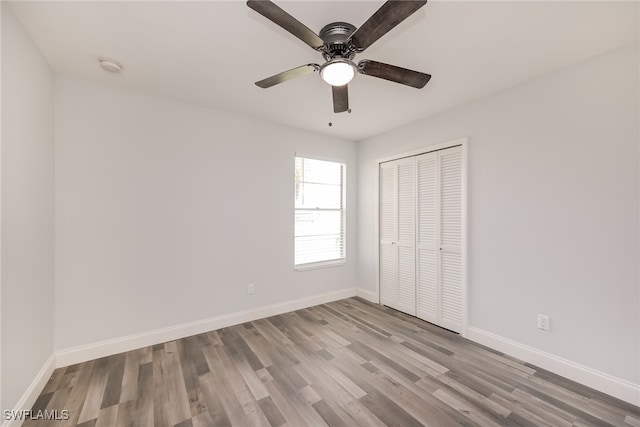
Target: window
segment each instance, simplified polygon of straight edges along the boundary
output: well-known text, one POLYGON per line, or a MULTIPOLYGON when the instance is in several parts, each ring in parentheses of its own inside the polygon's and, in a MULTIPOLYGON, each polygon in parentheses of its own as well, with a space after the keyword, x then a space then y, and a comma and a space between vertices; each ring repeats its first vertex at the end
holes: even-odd
POLYGON ((295 157, 295 269, 311 268, 320 266, 340 264, 344 263, 345 257, 345 206, 344 199, 345 167, 343 163, 300 157, 295 157))

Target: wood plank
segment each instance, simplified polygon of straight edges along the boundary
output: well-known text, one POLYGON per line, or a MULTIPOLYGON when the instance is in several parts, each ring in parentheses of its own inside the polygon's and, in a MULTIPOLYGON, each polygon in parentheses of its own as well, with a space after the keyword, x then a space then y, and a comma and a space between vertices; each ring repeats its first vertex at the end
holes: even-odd
POLYGON ((123 353, 112 356, 108 358, 108 366, 106 367, 107 373, 107 381, 102 401, 100 408, 103 409, 111 406, 116 405, 120 402, 120 397, 124 372, 124 367, 126 355, 123 353))
POLYGON ((258 401, 260 407, 267 418, 271 426, 276 427, 286 424, 286 420, 282 414, 274 403, 270 396, 267 396, 258 401))
POLYGON ((630 415, 626 415, 624 421, 631 426, 636 427, 640 427, 640 418, 636 418, 630 415))
MULTIPOLYGON (((488 418, 481 413, 476 411, 473 407, 466 402, 441 389, 432 394, 450 407, 464 415, 472 421, 484 426, 491 427, 500 427, 500 424, 488 418)), ((503 422, 501 424, 504 424, 504 419, 502 419, 503 422)))
POLYGON ((168 365, 166 349, 164 345, 160 346, 154 346, 152 366, 154 388, 153 391, 153 402, 152 406, 153 412, 153 422, 157 425, 172 425, 170 421, 172 417, 170 413, 168 383, 165 374, 168 365))
POLYGON ((345 415, 342 419, 352 419, 354 423, 364 426, 383 426, 383 422, 367 409, 359 400, 355 398, 328 375, 323 375, 321 371, 312 361, 302 354, 297 355, 303 362, 293 367, 311 385, 304 388, 311 387, 313 392, 310 398, 305 393, 301 392, 308 403, 315 403, 313 394, 331 404, 335 411, 344 411, 345 415))
POLYGON ((118 409, 117 418, 115 424, 116 427, 128 427, 132 423, 131 419, 132 420, 136 419, 134 411, 135 405, 135 400, 128 400, 123 402, 118 405, 118 409))
POLYGON ((126 402, 135 399, 137 392, 138 373, 139 365, 141 364, 140 357, 141 351, 133 351, 125 353, 125 361, 123 371, 122 385, 120 395, 120 402, 126 402))
POLYGON ((102 409, 101 409, 98 415, 96 422, 95 427, 115 427, 118 417, 119 405, 115 404, 102 409))
POLYGON ((85 400, 77 422, 79 424, 97 418, 99 412, 107 381, 108 374, 107 370, 107 359, 103 358, 96 361, 94 374, 91 376, 85 400))
POLYGON ((234 390, 232 384, 234 380, 228 376, 220 356, 224 351, 224 347, 208 346, 203 349, 204 354, 210 369, 210 373, 201 377, 208 377, 206 390, 210 392, 215 389, 215 394, 209 393, 213 398, 214 403, 216 395, 223 409, 222 411, 228 419, 232 425, 249 425, 249 422, 234 390))
POLYGON ((575 417, 571 417, 568 419, 549 413, 543 413, 530 411, 519 399, 515 398, 511 395, 504 397, 497 393, 489 397, 489 399, 510 410, 512 415, 513 413, 518 417, 512 416, 512 419, 516 418, 518 419, 523 418, 542 426, 569 427, 573 426, 575 421, 575 417))
POLYGON ((199 414, 199 416, 194 416, 193 419, 197 420, 196 424, 201 422, 207 425, 212 425, 224 427, 232 425, 227 415, 217 390, 223 385, 216 386, 215 379, 211 373, 208 373, 200 377, 200 383, 204 402, 208 410, 206 416, 199 414), (210 424, 205 423, 210 422, 210 424))
POLYGON ((177 345, 174 341, 166 355, 166 369, 164 372, 166 380, 166 385, 168 389, 168 397, 170 418, 170 422, 173 426, 191 418, 191 408, 187 393, 182 366, 177 349, 177 345))
POLYGON ((153 377, 153 362, 150 361, 139 366, 138 376, 137 395, 133 409, 134 419, 137 426, 146 427, 150 427, 154 426, 154 399, 155 381, 158 379, 153 377))
POLYGON ((349 426, 348 422, 343 419, 328 405, 326 401, 320 400, 312 405, 326 423, 328 425, 332 427, 347 427, 349 426))
MULTIPOLYGON (((297 405, 289 400, 288 396, 282 392, 277 384, 266 369, 262 369, 256 372, 261 379, 274 403, 282 415, 287 421, 288 425, 295 426, 300 426, 309 425, 309 418, 313 418, 308 412, 304 413, 299 412, 304 409, 301 405, 297 405)), ((319 423, 316 425, 327 425, 318 415, 316 420, 311 420, 319 423)))

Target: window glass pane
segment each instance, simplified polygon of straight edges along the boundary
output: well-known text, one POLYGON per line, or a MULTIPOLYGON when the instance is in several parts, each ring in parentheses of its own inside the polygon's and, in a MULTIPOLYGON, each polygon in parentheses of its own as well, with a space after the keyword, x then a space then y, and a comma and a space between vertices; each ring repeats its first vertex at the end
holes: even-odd
POLYGON ((295 180, 296 184, 303 182, 303 173, 304 159, 296 156, 295 161, 295 180))
POLYGON ((342 180, 341 173, 342 164, 336 162, 326 161, 304 158, 300 168, 301 174, 301 180, 304 182, 319 183, 340 185, 342 180))
POLYGON ((330 184, 299 183, 296 187, 299 191, 296 191, 296 208, 315 208, 338 209, 342 206, 342 195, 341 186, 330 184))
POLYGON ((340 234, 342 230, 342 211, 314 211, 297 210, 295 214, 295 236, 313 236, 333 234, 340 234))
POLYGON ((319 236, 303 236, 295 238, 296 251, 295 260, 296 265, 322 261, 335 260, 343 258, 342 247, 342 238, 340 234, 335 235, 319 236))

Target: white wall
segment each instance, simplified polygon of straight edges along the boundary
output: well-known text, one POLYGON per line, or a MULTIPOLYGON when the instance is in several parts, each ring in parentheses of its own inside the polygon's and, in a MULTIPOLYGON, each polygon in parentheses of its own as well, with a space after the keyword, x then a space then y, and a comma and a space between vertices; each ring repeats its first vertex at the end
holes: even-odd
POLYGON ((53 214, 54 201, 53 106, 53 74, 6 4, 2 2, 2 127, 1 166, 2 217, 1 332, 2 353, 1 366, 2 409, 13 409, 53 352, 54 221, 53 214))
POLYGON ((57 76, 55 86, 56 197, 56 279, 55 348, 59 350, 271 304, 349 288, 357 285, 356 232, 357 144, 149 96, 105 88, 57 76), (295 152, 342 158, 347 162, 348 258, 345 266, 300 272, 293 271, 293 172, 295 152), (247 296, 248 283, 255 283, 255 295, 247 296))
POLYGON ((376 159, 464 136, 468 137, 468 270, 470 325, 480 329, 605 373, 637 385, 640 381, 639 228, 639 120, 638 49, 637 45, 596 57, 495 95, 361 142, 359 146, 359 286, 374 292, 376 270, 374 231, 376 159), (537 312, 551 316, 551 332, 543 332, 536 329, 537 312))

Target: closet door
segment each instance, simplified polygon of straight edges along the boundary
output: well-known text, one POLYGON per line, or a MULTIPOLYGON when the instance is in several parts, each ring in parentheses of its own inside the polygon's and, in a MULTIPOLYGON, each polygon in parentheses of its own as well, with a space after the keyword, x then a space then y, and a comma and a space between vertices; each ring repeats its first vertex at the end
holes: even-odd
POLYGON ((440 247, 439 224, 440 201, 439 192, 438 155, 437 151, 421 155, 416 158, 417 180, 417 290, 416 301, 417 317, 436 324, 440 321, 439 256, 440 247))
POLYGON ((415 294, 416 290, 415 269, 415 158, 407 158, 381 164, 380 169, 380 297, 380 303, 412 315, 416 315, 415 294))
POLYGON ((397 195, 397 214, 398 218, 397 233, 398 284, 398 310, 416 316, 416 303, 415 232, 415 157, 403 159, 397 160, 397 174, 398 178, 397 195))
POLYGON ((397 185, 396 166, 395 162, 380 163, 379 178, 379 234, 380 238, 379 247, 379 275, 380 303, 387 306, 397 309, 397 252, 395 244, 396 240, 396 226, 397 222, 396 201, 396 189, 397 185))
POLYGON ((463 320, 462 258, 462 147, 453 147, 439 152, 440 210, 440 325, 448 329, 459 332, 462 330, 463 320))
POLYGON ((416 158, 417 180, 417 292, 416 297, 417 317, 457 332, 462 331, 463 317, 462 259, 462 147, 454 147, 421 155, 416 158))

